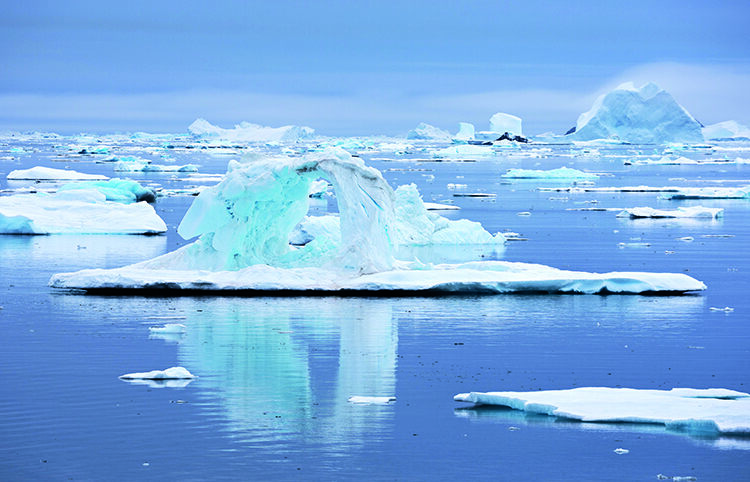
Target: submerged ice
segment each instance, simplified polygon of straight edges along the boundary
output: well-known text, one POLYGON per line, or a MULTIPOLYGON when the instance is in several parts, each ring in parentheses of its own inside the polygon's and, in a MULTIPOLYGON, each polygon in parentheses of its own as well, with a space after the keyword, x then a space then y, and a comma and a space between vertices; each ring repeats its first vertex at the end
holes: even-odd
POLYGON ((178 233, 186 239, 198 237, 196 241, 168 254, 133 265, 111 270, 88 270, 54 275, 50 282, 53 287, 90 289, 157 288, 200 290, 389 291, 435 291, 500 293, 518 291, 601 293, 682 292, 706 289, 702 283, 684 274, 621 272, 601 274, 559 270, 541 265, 495 261, 470 262, 459 264, 429 264, 403 252, 402 247, 417 245, 503 244, 503 235, 490 235, 480 224, 466 220, 452 221, 427 211, 415 186, 404 186, 394 191, 378 171, 340 149, 329 149, 297 158, 255 156, 242 162, 230 161, 225 178, 218 184, 203 190, 190 207, 179 226, 178 233), (339 216, 307 217, 311 185, 320 178, 327 180, 335 192, 339 216), (300 237, 300 228, 307 234, 300 237))

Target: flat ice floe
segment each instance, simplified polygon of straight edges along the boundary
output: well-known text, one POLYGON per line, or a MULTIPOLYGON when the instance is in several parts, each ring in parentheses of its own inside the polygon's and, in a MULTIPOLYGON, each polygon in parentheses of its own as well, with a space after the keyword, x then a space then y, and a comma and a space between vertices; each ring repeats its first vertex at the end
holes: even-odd
POLYGON ((136 384, 144 384, 151 388, 183 388, 193 381, 197 377, 191 373, 184 367, 178 366, 160 370, 155 370, 147 372, 140 372, 125 374, 119 377, 121 380, 136 384))
POLYGON ((413 246, 469 246, 479 244, 503 244, 505 239, 501 234, 491 235, 480 224, 466 220, 452 221, 427 211, 414 185, 403 186, 394 192, 379 172, 340 149, 331 149, 299 158, 255 157, 242 162, 230 161, 226 175, 220 183, 204 190, 195 200, 180 224, 177 232, 186 239, 198 236, 196 241, 157 258, 121 268, 106 270, 85 270, 54 275, 49 284, 55 288, 95 290, 147 289, 316 293, 370 293, 391 294, 442 292, 501 293, 528 291, 558 293, 680 293, 706 289, 704 284, 684 274, 627 272, 593 273, 560 270, 542 265, 496 261, 479 261, 454 264, 426 263, 402 248, 413 246), (307 222, 310 186, 319 178, 328 180, 335 191, 339 214, 336 227, 328 218, 298 243, 290 243, 290 237, 307 222))
POLYGON ((498 405, 528 412, 587 422, 618 422, 656 424, 663 424, 669 429, 694 433, 743 435, 750 434, 750 394, 726 389, 703 389, 677 388, 670 390, 644 390, 625 388, 586 387, 577 389, 527 392, 479 392, 461 393, 454 396, 454 400, 482 405, 498 405))
POLYGON ((723 208, 709 208, 701 206, 693 206, 691 207, 679 207, 674 210, 661 210, 649 207, 642 207, 628 208, 620 212, 616 217, 643 218, 693 218, 714 219, 722 216, 723 212, 723 208))
POLYGON ((566 167, 556 168, 558 169, 544 170, 518 169, 510 169, 500 177, 514 179, 549 179, 553 180, 576 179, 598 179, 598 175, 566 167))
POLYGON ((48 181, 71 180, 107 180, 108 176, 88 174, 70 170, 51 168, 40 166, 36 166, 31 168, 22 170, 13 170, 7 176, 7 180, 31 180, 48 181))
POLYGON ((145 202, 128 204, 106 201, 106 196, 95 189, 62 191, 55 194, 38 193, 0 197, 0 234, 156 234, 166 232, 167 228, 165 223, 156 213, 153 207, 145 202))

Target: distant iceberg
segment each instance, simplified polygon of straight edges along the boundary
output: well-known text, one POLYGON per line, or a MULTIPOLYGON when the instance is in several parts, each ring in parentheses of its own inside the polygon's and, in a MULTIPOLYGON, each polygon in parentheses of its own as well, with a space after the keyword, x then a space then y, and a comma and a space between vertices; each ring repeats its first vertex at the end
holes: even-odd
POLYGON ((145 202, 126 204, 106 201, 106 196, 95 189, 78 189, 59 192, 55 194, 37 193, 0 197, 0 234, 156 234, 166 232, 167 228, 164 222, 156 213, 153 207, 145 202))
POLYGON ((703 389, 675 388, 671 390, 643 390, 624 388, 584 387, 572 389, 523 392, 475 392, 456 394, 453 400, 481 405, 496 405, 538 414, 587 422, 636 423, 661 424, 673 430, 706 435, 719 434, 750 435, 750 394, 726 389, 703 389))
POLYGON ((330 149, 298 158, 266 157, 257 156, 244 162, 230 161, 226 175, 220 183, 204 190, 195 200, 180 224, 177 232, 185 239, 200 236, 196 241, 165 255, 126 267, 108 270, 87 270, 53 275, 49 284, 55 288, 106 289, 147 289, 284 292, 373 293, 453 292, 498 293, 525 291, 575 293, 626 293, 699 291, 705 289, 704 284, 684 274, 621 272, 600 274, 560 270, 542 265, 496 261, 480 261, 456 264, 429 264, 414 258, 402 258, 397 254, 402 241, 427 235, 430 243, 441 241, 435 218, 427 213, 414 187, 394 193, 379 172, 340 149, 330 149), (335 191, 339 214, 338 245, 325 235, 299 246, 290 245, 290 236, 308 213, 310 185, 319 178, 328 179, 335 191), (404 207, 411 220, 407 230, 399 226, 399 209, 404 207))
POLYGON ((464 142, 474 140, 475 136, 475 128, 473 124, 464 122, 459 122, 459 130, 455 136, 452 137, 454 141, 464 142))
POLYGON ((641 218, 694 218, 715 219, 721 217, 723 213, 723 208, 711 208, 700 206, 693 206, 691 207, 680 207, 675 210, 660 210, 649 207, 642 207, 628 208, 619 213, 616 217, 627 217, 632 219, 641 218))
POLYGON ((555 180, 574 179, 598 179, 598 175, 566 167, 556 168, 558 169, 544 170, 516 169, 510 169, 500 177, 515 179, 551 179, 555 180))
POLYGON ((522 118, 509 114, 499 112, 492 116, 489 121, 490 127, 490 131, 497 133, 500 135, 506 133, 506 132, 512 135, 523 136, 522 127, 522 118))
POLYGON ((49 181, 72 180, 107 180, 108 176, 100 175, 87 174, 71 170, 59 169, 40 166, 36 166, 31 168, 22 170, 13 170, 7 176, 7 180, 28 180, 49 181))
POLYGON ((213 125, 204 119, 200 118, 194 121, 188 128, 189 133, 195 137, 208 140, 217 140, 233 142, 294 142, 300 140, 311 139, 314 135, 314 129, 309 127, 292 125, 276 128, 268 127, 243 121, 231 129, 226 129, 213 125))
POLYGON ((416 140, 426 140, 449 141, 451 137, 450 133, 447 131, 425 123, 419 123, 415 129, 410 130, 407 134, 406 138, 416 140))
POLYGON ((731 140, 735 139, 744 140, 750 140, 750 128, 733 120, 730 120, 706 126, 701 130, 706 140, 731 140))
POLYGON ((580 115, 576 125, 568 134, 569 139, 583 141, 602 139, 615 139, 630 143, 663 144, 673 142, 695 143, 704 141, 701 124, 690 115, 686 109, 677 103, 671 95, 653 83, 647 83, 638 90, 631 81, 596 99, 590 110, 580 115))

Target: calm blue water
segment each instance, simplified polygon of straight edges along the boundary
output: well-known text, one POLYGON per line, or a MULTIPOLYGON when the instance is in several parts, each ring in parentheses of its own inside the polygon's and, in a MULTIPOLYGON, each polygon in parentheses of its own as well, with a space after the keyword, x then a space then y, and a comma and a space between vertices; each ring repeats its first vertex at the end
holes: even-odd
MULTIPOLYGON (((46 284, 51 274, 91 267, 115 267, 156 256, 185 243, 172 230, 165 236, 0 236, 0 480, 62 480, 350 479, 655 480, 657 474, 693 476, 701 480, 750 480, 750 439, 698 438, 652 426, 571 423, 499 409, 466 409, 452 400, 453 394, 467 391, 560 389, 587 386, 727 388, 750 392, 750 296, 750 200, 664 202, 652 194, 538 192, 539 182, 504 182, 499 176, 510 167, 552 168, 564 165, 606 173, 595 185, 743 185, 750 177, 750 166, 623 166, 623 156, 639 156, 634 147, 601 149, 602 157, 570 157, 570 147, 556 147, 543 158, 501 158, 470 163, 438 163, 413 160, 370 160, 393 185, 416 182, 427 201, 454 202, 463 210, 445 215, 481 221, 489 231, 512 230, 528 240, 509 242, 499 258, 593 271, 632 270, 687 272, 710 287, 700 295, 675 297, 506 295, 489 297, 375 298, 102 297, 54 292, 46 284), (698 204, 726 209, 719 221, 632 221, 615 218, 616 213, 567 210, 585 207, 671 207, 698 204), (119 381, 122 373, 164 368, 180 364, 201 377, 182 388, 154 388, 119 381), (395 395, 398 402, 387 406, 355 406, 346 401, 352 395, 395 395), (188 327, 185 336, 150 338, 148 326, 182 322, 188 327), (496 193, 495 199, 453 197, 447 183, 467 184, 466 190, 496 193), (621 242, 649 243, 649 247, 619 248, 621 242), (733 313, 713 312, 709 307, 734 307, 733 313), (631 451, 624 456, 612 451, 621 447, 631 451)), ((38 164, 113 175, 111 164, 95 164, 92 157, 61 156, 47 144, 34 144, 35 152, 0 161, 2 184, 8 171, 38 164)), ((197 150, 171 153, 179 161, 200 164, 202 173, 222 173, 229 157, 197 150)), ((154 206, 173 229, 193 199, 187 196, 160 198, 154 206)), ((192 184, 164 173, 132 176, 167 188, 192 184)), ((119 148, 124 152, 141 152, 138 145, 119 148)), ((653 154, 653 146, 637 151, 653 154)), ((686 155, 707 156, 699 150, 686 155)))

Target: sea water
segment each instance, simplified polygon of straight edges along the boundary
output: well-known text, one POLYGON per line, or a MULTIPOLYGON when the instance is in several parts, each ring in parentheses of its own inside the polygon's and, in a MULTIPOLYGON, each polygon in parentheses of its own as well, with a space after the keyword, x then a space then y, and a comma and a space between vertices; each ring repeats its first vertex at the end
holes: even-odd
MULTIPOLYGON (((427 201, 457 204, 461 209, 440 214, 479 221, 491 232, 511 230, 525 241, 510 241, 501 252, 479 254, 466 249, 464 257, 486 256, 588 271, 634 270, 687 273, 709 285, 703 294, 680 296, 519 295, 400 298, 336 298, 94 296, 53 290, 46 286, 51 274, 93 267, 116 267, 157 256, 186 243, 174 231, 193 196, 160 197, 154 206, 170 228, 166 236, 0 236, 0 480, 119 479, 172 480, 238 479, 401 479, 654 480, 658 474, 695 477, 699 480, 749 480, 750 439, 733 437, 694 437, 655 425, 575 423, 503 409, 468 408, 453 401, 453 394, 470 391, 539 390, 596 386, 669 389, 676 387, 750 389, 750 297, 750 200, 665 201, 653 193, 554 193, 537 188, 571 185, 565 181, 510 181, 499 177, 509 168, 551 169, 564 166, 602 173, 595 186, 737 186, 750 184, 748 164, 681 166, 626 166, 623 160, 660 154, 655 146, 612 146, 591 155, 571 146, 550 146, 542 157, 522 157, 531 147, 472 162, 436 162, 426 154, 360 153, 367 163, 381 170, 391 185, 415 182, 427 201), (648 206, 667 209, 692 205, 725 208, 719 220, 631 220, 616 217, 617 212, 579 209, 648 206), (120 374, 182 365, 199 377, 182 388, 136 385, 117 379, 120 374), (396 396, 395 403, 369 405, 349 404, 351 396, 396 396), (186 325, 185 334, 153 335, 148 328, 171 323, 186 325), (453 196, 461 192, 495 194, 491 197, 453 196)), ((100 162, 105 156, 71 156, 48 142, 8 142, 2 149, 0 190, 17 188, 3 180, 10 170, 42 165, 115 176, 111 163, 100 162), (28 154, 7 154, 12 147, 24 147, 28 154)), ((241 149, 170 149, 174 162, 199 164, 201 174, 220 174, 241 149)), ((126 173, 143 183, 176 190, 212 181, 191 181, 186 173, 126 173)), ((114 150, 135 154, 153 146, 122 144, 114 150)), ((313 213, 335 210, 335 200, 313 203, 313 213)), ((719 153, 696 149, 686 154, 695 158, 720 157, 719 153)))

